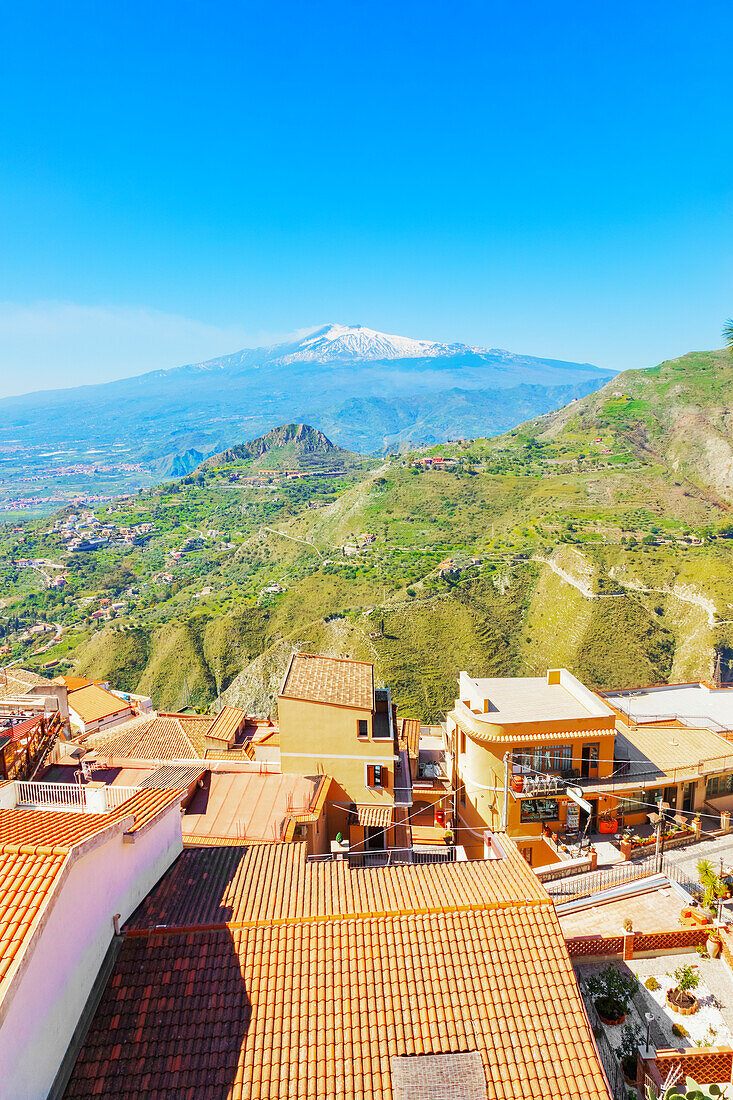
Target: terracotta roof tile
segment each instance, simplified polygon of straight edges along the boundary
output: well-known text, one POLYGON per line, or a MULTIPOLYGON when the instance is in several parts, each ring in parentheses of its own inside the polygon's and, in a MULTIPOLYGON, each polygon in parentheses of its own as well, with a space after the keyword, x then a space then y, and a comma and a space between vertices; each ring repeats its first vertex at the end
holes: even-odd
POLYGON ((293 656, 281 694, 285 697, 351 707, 371 711, 374 706, 374 690, 373 667, 370 663, 299 653, 293 656))
POLYGON ((410 915, 354 917, 337 921, 265 923, 247 927, 132 936, 126 940, 66 1090, 67 1100, 83 1100, 95 1096, 229 1098, 236 1100, 275 1098, 386 1100, 393 1096, 391 1058, 477 1051, 483 1065, 489 1098, 504 1100, 559 1095, 572 1100, 609 1100, 556 915, 550 904, 528 909, 519 904, 511 908, 410 915))
POLYGON ((44 686, 52 687, 52 681, 28 670, 17 668, 1 668, 0 673, 0 700, 10 697, 21 696, 27 694, 37 687, 44 686))
POLYGON ((193 717, 171 714, 162 714, 134 719, 107 732, 90 737, 84 744, 97 749, 103 756, 143 760, 204 759, 205 748, 204 737, 214 721, 213 717, 193 717))
POLYGON ((207 732, 206 737, 229 743, 234 735, 246 720, 246 711, 239 708, 228 706, 222 709, 207 732))
POLYGON ((129 927, 140 929, 163 925, 175 927, 217 923, 223 921, 280 920, 289 918, 336 917, 357 913, 484 906, 507 906, 522 898, 525 905, 549 904, 548 893, 510 842, 506 846, 506 858, 446 864, 393 866, 365 871, 350 868, 346 861, 307 861, 304 843, 280 844, 266 843, 217 849, 190 849, 183 852, 129 921, 129 927))
POLYGON ((68 705, 80 717, 83 722, 92 722, 130 709, 130 704, 95 684, 90 685, 68 692, 68 705))
POLYGON ((402 718, 398 719, 399 725, 399 734, 400 748, 408 751, 410 758, 416 758, 418 754, 421 725, 420 721, 416 719, 406 719, 402 718))

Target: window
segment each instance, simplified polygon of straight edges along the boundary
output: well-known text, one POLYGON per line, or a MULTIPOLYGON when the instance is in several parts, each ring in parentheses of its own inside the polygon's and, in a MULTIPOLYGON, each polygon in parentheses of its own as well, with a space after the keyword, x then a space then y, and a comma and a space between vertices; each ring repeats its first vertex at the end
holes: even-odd
POLYGON ((386 786, 386 769, 384 765, 376 764, 368 764, 366 767, 366 786, 376 788, 382 788, 386 786))
POLYGON ((641 803, 649 800, 641 798, 641 791, 631 791, 626 798, 618 800, 616 812, 619 814, 645 813, 649 809, 641 803))
POLYGON ((363 738, 368 737, 368 721, 365 719, 359 719, 357 724, 358 726, 358 737, 363 738))
POLYGON ((466 737, 465 732, 461 728, 460 733, 460 750, 459 750, 461 754, 465 754, 466 750, 466 737))
POLYGON ((521 801, 521 822, 555 821, 559 820, 559 808, 557 800, 549 799, 525 799, 521 801))
POLYGON ((466 792, 465 785, 462 785, 460 792, 460 800, 461 806, 466 807, 466 792))
POLYGON ((588 778, 597 773, 599 758, 600 743, 584 744, 581 751, 581 778, 588 778))
POLYGON ((533 858, 533 851, 532 847, 522 847, 522 856, 530 866, 532 866, 533 858))
POLYGON ((512 756, 513 774, 521 774, 526 769, 532 769, 532 750, 521 748, 513 751, 512 756))
POLYGON ((733 775, 708 778, 706 785, 706 796, 708 798, 733 792, 733 775))
POLYGON ((542 773, 568 773, 572 771, 573 761, 573 754, 572 745, 555 745, 532 749, 526 748, 515 749, 512 754, 513 774, 522 774, 531 770, 542 773))

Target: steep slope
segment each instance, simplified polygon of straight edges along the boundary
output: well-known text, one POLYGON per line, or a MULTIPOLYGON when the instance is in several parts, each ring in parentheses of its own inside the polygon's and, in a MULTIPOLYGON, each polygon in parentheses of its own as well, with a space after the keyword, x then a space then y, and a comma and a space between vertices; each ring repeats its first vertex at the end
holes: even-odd
POLYGON ((647 370, 623 372, 595 393, 528 426, 528 430, 536 429, 537 439, 551 439, 563 436, 571 437, 574 431, 606 431, 627 442, 636 456, 659 459, 674 473, 683 475, 733 503, 733 359, 724 351, 692 353, 647 370))

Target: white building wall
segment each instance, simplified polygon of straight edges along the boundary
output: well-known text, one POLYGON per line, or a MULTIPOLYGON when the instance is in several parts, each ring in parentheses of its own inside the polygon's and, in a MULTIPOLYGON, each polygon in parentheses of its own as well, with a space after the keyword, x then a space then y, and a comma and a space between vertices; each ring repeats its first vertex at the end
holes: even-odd
POLYGON ((182 850, 180 806, 175 804, 129 843, 120 834, 85 851, 68 865, 68 872, 19 971, 0 1008, 0 1094, 4 1100, 45 1100, 54 1080, 114 934, 113 917, 119 912, 124 923, 182 850))

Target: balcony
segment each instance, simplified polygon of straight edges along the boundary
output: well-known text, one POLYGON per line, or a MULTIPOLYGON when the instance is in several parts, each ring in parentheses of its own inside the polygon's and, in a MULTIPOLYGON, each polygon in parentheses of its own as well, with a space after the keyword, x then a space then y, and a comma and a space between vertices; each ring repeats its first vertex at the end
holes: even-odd
POLYGON ((138 792, 138 787, 109 786, 101 783, 75 784, 14 781, 0 788, 0 808, 9 809, 19 808, 79 813, 105 813, 117 808, 138 792))
POLYGON ((466 859, 462 848, 450 845, 444 847, 426 848, 397 848, 374 851, 363 850, 336 852, 328 854, 308 856, 308 862, 322 862, 340 860, 348 863, 350 867, 359 869, 366 868, 439 863, 450 863, 466 859))

